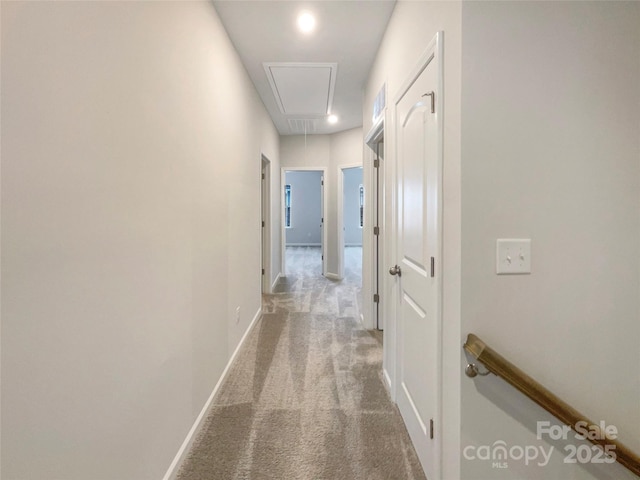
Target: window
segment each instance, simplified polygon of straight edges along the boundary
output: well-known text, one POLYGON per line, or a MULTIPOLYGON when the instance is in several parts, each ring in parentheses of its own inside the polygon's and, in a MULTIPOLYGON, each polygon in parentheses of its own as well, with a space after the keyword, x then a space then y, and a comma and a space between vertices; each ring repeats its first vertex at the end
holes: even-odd
POLYGON ((361 229, 363 226, 363 217, 364 197, 364 192, 363 185, 359 185, 359 225, 361 229))
POLYGON ((290 229, 291 225, 291 185, 286 184, 284 188, 284 194, 285 216, 285 227, 290 229))

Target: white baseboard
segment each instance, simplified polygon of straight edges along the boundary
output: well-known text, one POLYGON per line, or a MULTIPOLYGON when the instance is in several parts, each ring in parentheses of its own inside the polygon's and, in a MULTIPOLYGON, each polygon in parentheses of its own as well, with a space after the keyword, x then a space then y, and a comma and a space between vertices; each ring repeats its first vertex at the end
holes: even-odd
POLYGON ((389 375, 386 369, 383 369, 383 376, 390 391, 391 391, 391 380, 389 375))
POLYGON ((271 286, 271 293, 273 292, 278 282, 281 278, 282 276, 281 272, 279 273, 278 273, 274 281, 271 286))
POLYGON ((323 275, 327 278, 334 280, 342 280, 342 277, 339 275, 334 273, 328 272, 323 275))
POLYGON ((186 457, 193 443, 212 404, 214 398, 225 379, 240 349, 251 331, 260 317, 262 312, 261 308, 259 308, 251 322, 230 358, 226 366, 208 399, 202 409, 191 428, 163 478, 163 480, 175 480, 178 474, 179 468, 186 457))

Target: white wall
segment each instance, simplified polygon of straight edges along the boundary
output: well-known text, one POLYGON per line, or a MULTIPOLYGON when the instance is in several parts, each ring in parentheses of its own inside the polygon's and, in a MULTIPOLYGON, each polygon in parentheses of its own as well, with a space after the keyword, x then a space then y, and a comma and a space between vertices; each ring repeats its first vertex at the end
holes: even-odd
MULTIPOLYGON (((364 101, 364 133, 368 132, 372 125, 372 108, 375 96, 386 81, 387 87, 387 106, 385 136, 385 158, 382 163, 386 188, 382 194, 386 213, 382 226, 385 247, 381 261, 380 279, 384 282, 381 291, 381 311, 385 318, 385 337, 384 370, 391 378, 391 385, 395 385, 395 342, 393 318, 390 310, 393 304, 393 288, 386 270, 396 263, 391 234, 394 203, 393 179, 394 173, 392 106, 399 89, 436 33, 444 30, 444 57, 445 75, 444 96, 444 176, 443 181, 444 203, 443 208, 444 248, 443 307, 444 375, 442 432, 445 455, 442 462, 444 478, 459 479, 460 386, 461 366, 460 354, 462 339, 460 327, 460 121, 461 3, 453 1, 399 1, 396 5, 365 88, 364 101)), ((372 189, 372 162, 364 161, 365 189, 372 189)), ((365 223, 365 237, 372 226, 365 223)))
POLYGON ((325 247, 325 251, 327 263, 327 273, 339 277, 339 259, 337 227, 338 219, 337 211, 338 175, 341 166, 354 166, 362 163, 363 148, 362 143, 362 128, 357 128, 331 135, 307 135, 305 140, 305 135, 285 136, 280 136, 280 156, 282 168, 291 169, 298 167, 327 167, 324 193, 327 198, 327 209, 324 220, 328 238, 325 247))
POLYGON ((321 245, 321 221, 322 217, 321 192, 322 171, 288 171, 286 175, 286 184, 291 185, 291 226, 286 229, 286 245, 321 245))
MULTIPOLYGON (((2 2, 2 479, 161 479, 221 374, 233 349, 260 307, 260 153, 264 153, 279 172, 278 136, 209 2, 2 2), (242 307, 239 324, 234 319, 236 306, 242 307)), ((273 210, 276 224, 280 223, 279 202, 273 210)), ((279 175, 273 175, 275 192, 280 192, 279 175)))
MULTIPOLYGON (((640 183, 640 4, 633 2, 468 2, 463 5, 462 147, 463 229, 462 256, 462 332, 473 332, 513 362, 596 422, 603 420, 618 427, 621 441, 640 452, 639 297, 640 183), (527 276, 495 276, 495 239, 505 237, 532 238, 532 274, 527 276)), ((551 445, 535 439, 536 422, 550 417, 497 378, 462 379, 462 445, 485 445, 501 439, 509 445, 551 445)), ((549 466, 539 468, 512 461, 504 472, 491 468, 491 462, 471 461, 463 463, 462 479, 554 479, 629 478, 621 466, 565 465, 561 441, 549 466)))
MULTIPOLYGON (((471 380, 461 375, 464 358, 460 346, 469 331, 477 334, 596 421, 602 419, 619 427, 623 441, 639 451, 640 379, 635 368, 638 362, 640 266, 635 250, 640 241, 640 134, 640 60, 638 3, 464 2, 401 2, 397 4, 366 87, 364 101, 364 132, 371 128, 371 107, 375 96, 386 80, 388 105, 392 105, 397 89, 437 29, 445 33, 444 300, 444 479, 551 478, 628 478, 627 472, 617 465, 607 468, 566 466, 558 454, 545 469, 511 464, 509 469, 492 469, 490 463, 461 461, 463 447, 490 444, 501 439, 512 445, 535 444, 535 421, 552 418, 498 379, 490 377, 471 380), (533 276, 495 277, 495 239, 503 237, 533 238, 533 276)), ((387 112, 385 179, 386 231, 392 223, 393 117, 387 112)), ((395 351, 385 349, 385 370, 393 377, 395 351)), ((387 241, 383 266, 394 264, 394 249, 387 241)), ((393 328, 385 329, 385 346, 394 345, 393 328)), ((388 308, 391 291, 387 284, 381 292, 388 308)), ((371 178, 371 165, 365 162, 365 183, 371 178)))
POLYGON ((360 187, 362 184, 362 167, 343 169, 343 217, 344 241, 346 246, 362 246, 362 228, 360 225, 360 187))

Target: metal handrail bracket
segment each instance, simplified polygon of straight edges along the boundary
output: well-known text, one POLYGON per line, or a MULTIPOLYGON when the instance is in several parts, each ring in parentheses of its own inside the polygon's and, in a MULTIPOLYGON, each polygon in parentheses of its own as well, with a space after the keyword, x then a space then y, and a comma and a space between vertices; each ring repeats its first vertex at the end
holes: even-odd
MULTIPOLYGON (((574 430, 579 425, 587 425, 587 430, 601 434, 587 437, 589 441, 603 448, 607 445, 614 446, 616 460, 636 475, 640 476, 640 457, 623 444, 618 441, 608 437, 606 431, 601 431, 600 425, 594 423, 585 416, 495 351, 474 334, 470 333, 463 347, 468 353, 485 366, 488 371, 502 378, 515 388, 574 430)), ((473 371, 478 369, 473 363, 467 367, 467 375, 474 378, 473 371)))

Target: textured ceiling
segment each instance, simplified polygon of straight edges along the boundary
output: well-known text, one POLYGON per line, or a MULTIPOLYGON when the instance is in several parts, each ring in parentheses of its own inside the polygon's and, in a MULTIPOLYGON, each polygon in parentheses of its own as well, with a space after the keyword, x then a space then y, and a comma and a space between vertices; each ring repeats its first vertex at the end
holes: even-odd
POLYGON ((212 2, 279 132, 284 135, 304 133, 305 124, 309 133, 333 133, 362 125, 362 90, 396 1, 336 1, 332 0, 309 2, 285 1, 256 1, 224 0, 212 2), (270 84, 268 63, 337 63, 334 92, 327 91, 327 73, 319 71, 280 71, 275 73, 270 84), (317 25, 314 33, 306 35, 299 32, 296 26, 297 15, 304 10, 312 12, 316 17, 317 25), (339 117, 339 123, 329 125, 321 108, 322 103, 328 103, 327 108, 339 117), (272 85, 275 79, 280 98, 275 94, 272 85))

